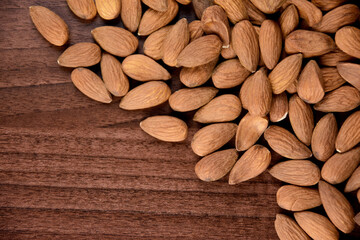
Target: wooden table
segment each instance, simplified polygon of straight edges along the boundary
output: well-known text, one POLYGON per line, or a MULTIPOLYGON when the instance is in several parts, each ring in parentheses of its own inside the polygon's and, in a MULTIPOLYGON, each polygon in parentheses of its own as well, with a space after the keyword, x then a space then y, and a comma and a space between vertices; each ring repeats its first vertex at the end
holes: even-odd
MULTIPOLYGON (((191 122, 192 113, 182 116, 190 125, 190 135, 184 143, 176 144, 160 142, 141 131, 138 123, 150 115, 172 113, 167 105, 144 111, 124 111, 118 108, 119 99, 108 105, 98 103, 87 98, 74 87, 70 79, 71 69, 58 67, 56 60, 66 47, 54 47, 44 40, 32 24, 27 9, 32 5, 46 6, 60 15, 68 23, 70 30, 70 44, 93 40, 90 33, 91 29, 106 24, 122 26, 120 20, 106 22, 98 17, 92 22, 81 21, 71 13, 64 0, 58 1, 32 0, 28 1, 14 0, 2 0, 0 7, 0 207, 0 239, 250 239, 277 239, 273 224, 276 212, 281 212, 276 203, 275 194, 281 183, 266 173, 248 182, 235 186, 229 186, 226 179, 213 183, 200 182, 194 172, 194 167, 199 158, 193 154, 189 145, 192 135, 201 126, 191 122)), ((191 20, 195 17, 189 6, 181 9, 180 15, 191 20)), ((172 90, 181 87, 176 76, 171 83, 172 90)), ((175 76, 180 71, 172 69, 175 76)), ((98 66, 91 70, 99 71, 98 66)))

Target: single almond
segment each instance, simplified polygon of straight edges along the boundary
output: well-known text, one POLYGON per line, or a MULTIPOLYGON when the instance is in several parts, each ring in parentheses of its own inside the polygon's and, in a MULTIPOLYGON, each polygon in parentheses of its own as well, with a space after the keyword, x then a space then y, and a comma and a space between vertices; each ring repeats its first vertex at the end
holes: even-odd
POLYGON ((206 64, 215 60, 219 57, 221 49, 222 43, 220 39, 215 35, 208 35, 199 38, 193 41, 184 48, 177 58, 177 62, 178 66, 191 67, 195 67, 206 64))
POLYGON ((245 3, 243 1, 223 0, 214 0, 214 3, 222 7, 225 11, 230 21, 234 24, 235 24, 240 21, 246 19, 248 19, 248 14, 245 3))
POLYGON ((101 47, 106 51, 116 56, 125 57, 133 53, 137 50, 138 44, 138 39, 130 32, 124 29, 119 27, 107 26, 103 26, 93 29, 91 32, 92 36, 101 47))
POLYGON ((352 26, 345 26, 336 32, 335 39, 336 45, 344 52, 351 56, 358 58, 360 58, 360 29, 357 28, 352 26))
POLYGON ((294 79, 296 80, 292 82, 286 89, 287 92, 291 94, 293 94, 297 93, 297 91, 298 79, 294 79))
POLYGON ((180 81, 186 86, 191 88, 193 87, 197 87, 203 84, 209 80, 218 61, 218 59, 203 65, 191 68, 189 68, 183 67, 180 72, 180 81))
POLYGON ((93 0, 66 0, 69 7, 73 13, 77 16, 82 19, 89 20, 93 19, 96 16, 97 12, 95 4, 93 0))
POLYGON ((123 70, 125 74, 133 79, 140 81, 161 80, 167 80, 171 78, 170 73, 158 63, 152 59, 144 55, 140 54, 135 54, 129 56, 125 58, 122 64, 123 70))
POLYGON ((191 146, 194 153, 200 156, 205 156, 217 150, 231 140, 235 134, 237 125, 232 123, 215 123, 217 124, 212 124, 202 128, 199 131, 195 133, 191 143, 191 146))
POLYGON ((360 105, 360 93, 356 88, 349 86, 343 86, 331 92, 326 94, 325 96, 321 101, 314 105, 314 109, 318 111, 327 112, 345 112, 350 111, 354 109, 360 105))
POLYGON ((268 119, 265 117, 258 116, 254 116, 249 113, 247 113, 240 121, 240 122, 237 129, 235 141, 235 145, 237 150, 240 151, 244 151, 248 149, 254 145, 258 140, 264 132, 268 126, 268 119))
POLYGON ((297 78, 300 72, 302 63, 302 58, 303 60, 302 54, 295 54, 287 57, 280 61, 268 76, 269 80, 271 84, 272 88, 274 94, 279 94, 285 91, 290 84, 294 82, 297 78))
POLYGON ((140 23, 142 11, 141 2, 141 0, 125 0, 127 1, 122 1, 121 15, 121 19, 125 27, 131 32, 135 32, 138 28, 140 23))
POLYGON ((318 65, 315 60, 310 60, 307 64, 302 71, 299 77, 299 79, 297 85, 297 92, 300 98, 306 102, 310 104, 314 104, 320 101, 321 101, 325 94, 324 88, 323 85, 323 80, 321 71, 318 65))
POLYGON ((262 58, 265 64, 268 69, 272 69, 275 67, 279 60, 281 54, 282 48, 282 36, 280 28, 276 22, 271 20, 266 20, 262 23, 259 36, 259 44, 262 58))
POLYGON ((308 236, 293 219, 283 214, 276 214, 275 227, 276 232, 280 240, 311 240, 308 236))
POLYGON ((134 88, 130 91, 121 99, 119 107, 126 110, 134 110, 150 108, 161 104, 167 101, 171 94, 171 91, 167 84, 161 81, 151 81, 140 85, 134 88))
POLYGON ((317 60, 319 64, 319 65, 333 67, 338 66, 336 65, 340 62, 343 62, 350 61, 354 59, 353 57, 345 53, 339 49, 337 48, 334 49, 334 50, 319 57, 317 60))
POLYGON ((327 67, 325 68, 321 68, 321 72, 323 80, 324 87, 324 91, 327 92, 333 91, 334 90, 342 86, 346 81, 342 78, 338 72, 337 68, 333 67, 327 67))
POLYGON ((287 35, 297 28, 297 27, 299 24, 299 16, 298 12, 296 8, 293 4, 291 4, 282 12, 279 18, 279 22, 282 34, 283 39, 285 39, 287 35))
POLYGON ((76 87, 79 90, 84 94, 90 98, 97 101, 104 103, 110 103, 112 100, 110 93, 109 93, 100 77, 90 70, 85 68, 77 68, 72 71, 71 75, 71 79, 73 83, 76 87))
POLYGON ((321 10, 312 3, 310 1, 304 0, 288 0, 288 2, 294 4, 297 8, 299 12, 300 18, 304 19, 310 27, 311 27, 319 23, 322 19, 322 14, 321 10))
POLYGON ((219 64, 215 69, 212 75, 212 80, 214 84, 215 87, 220 89, 231 88, 235 87, 241 84, 250 74, 250 73, 247 69, 243 67, 238 59, 230 59, 219 64))
POLYGON ((159 60, 163 58, 164 54, 164 50, 163 45, 164 41, 167 36, 168 33, 172 27, 172 25, 161 28, 148 36, 144 42, 143 48, 144 52, 144 54, 154 59, 155 60, 159 60))
POLYGON ((266 14, 272 14, 274 13, 281 7, 285 0, 270 0, 266 1, 260 0, 250 0, 254 5, 256 7, 261 11, 266 14))
POLYGON ((277 95, 275 95, 273 94, 271 106, 269 115, 270 117, 270 121, 273 122, 279 122, 283 120, 287 117, 289 108, 288 105, 288 101, 287 96, 285 92, 282 93, 277 95))
POLYGON ((228 48, 222 48, 221 52, 221 56, 225 59, 231 59, 236 58, 236 54, 231 44, 231 42, 228 48))
POLYGON ((179 7, 176 1, 174 0, 167 0, 168 2, 167 3, 168 7, 166 11, 164 12, 160 12, 150 8, 146 10, 142 17, 139 25, 138 34, 140 36, 146 36, 165 26, 171 22, 175 17, 178 13, 179 7))
POLYGON ((337 67, 338 72, 342 78, 355 87, 360 91, 360 64, 350 63, 339 63, 338 62, 337 67))
POLYGON ((303 211, 305 212, 298 212, 294 213, 294 216, 296 220, 299 225, 312 239, 317 240, 338 240, 339 238, 339 233, 336 228, 330 221, 328 218, 317 213, 312 212, 308 211, 303 211))
POLYGON ((199 20, 195 20, 191 22, 190 22, 188 26, 189 27, 190 41, 193 41, 203 36, 204 34, 204 30, 202 28, 202 22, 199 20))
POLYGON ((249 18, 252 23, 256 25, 261 25, 261 24, 265 19, 266 21, 266 16, 255 6, 253 4, 250 0, 243 0, 244 3, 247 9, 249 18))
POLYGON ((188 132, 188 128, 185 122, 177 118, 170 116, 151 116, 140 122, 140 128, 148 134, 162 141, 169 142, 179 142, 183 141, 187 138, 188 132))
POLYGON ((353 219, 355 214, 352 207, 348 201, 342 193, 334 187, 324 181, 320 181, 318 186, 321 200, 326 213, 330 219, 333 224, 340 230, 345 233, 349 233, 355 228, 355 223, 353 219))
POLYGON ((177 91, 172 94, 169 99, 169 103, 171 108, 175 111, 182 112, 186 112, 198 109, 208 103, 212 99, 213 99, 218 92, 218 89, 211 87, 200 87, 198 88, 184 88, 177 91))
POLYGON ((111 20, 116 18, 120 15, 121 7, 121 0, 95 0, 97 11, 99 13, 100 17, 106 20, 111 20))
POLYGON ((215 98, 208 103, 204 106, 199 109, 195 114, 193 120, 197 122, 204 123, 225 122, 232 121, 240 115, 242 108, 239 98, 234 95, 230 94, 225 94, 215 98))
POLYGON ((289 211, 302 211, 317 207, 321 205, 320 195, 317 189, 302 187, 291 185, 286 185, 279 188, 276 195, 277 202, 280 207, 289 211))
POLYGON ((201 19, 202 15, 206 8, 207 8, 212 5, 213 5, 214 0, 192 0, 192 2, 193 8, 198 19, 201 19))
POLYGON ((47 41, 56 46, 61 46, 65 44, 68 40, 69 36, 69 31, 67 25, 62 18, 52 11, 47 8, 40 6, 29 6, 29 10, 32 21, 39 32, 47 41))
POLYGON ((311 2, 319 8, 324 11, 328 11, 337 7, 346 1, 347 0, 311 0, 311 2))
POLYGON ((195 172, 199 179, 203 181, 209 182, 218 180, 225 176, 231 169, 235 163, 238 157, 238 152, 234 149, 228 149, 213 153, 203 158, 196 164, 195 168, 195 172))
POLYGON ((352 113, 345 121, 341 127, 337 136, 335 144, 337 152, 345 152, 349 150, 355 146, 360 142, 360 111, 355 111, 357 112, 352 113))
POLYGON ((166 0, 142 0, 143 3, 152 9, 153 9, 160 12, 165 12, 168 8, 168 1, 166 0))
POLYGON ((264 136, 265 139, 273 150, 282 156, 292 159, 306 159, 311 157, 312 155, 311 151, 292 134, 284 128, 278 126, 272 125, 265 131, 264 136))
POLYGON ((120 97, 125 95, 129 90, 129 81, 125 74, 123 72, 121 64, 116 58, 111 55, 107 53, 103 53, 102 55, 101 62, 100 67, 101 65, 101 71, 102 77, 106 87, 114 96, 118 96, 120 97))
POLYGON ((97 44, 86 42, 82 42, 84 43, 78 43, 67 48, 60 56, 57 61, 60 66, 66 67, 70 67, 74 68, 79 67, 87 67, 92 66, 100 62, 101 58, 101 52, 100 48, 97 44))
POLYGON ((344 192, 351 192, 359 189, 360 187, 360 167, 358 167, 352 174, 347 183, 345 187, 344 192))

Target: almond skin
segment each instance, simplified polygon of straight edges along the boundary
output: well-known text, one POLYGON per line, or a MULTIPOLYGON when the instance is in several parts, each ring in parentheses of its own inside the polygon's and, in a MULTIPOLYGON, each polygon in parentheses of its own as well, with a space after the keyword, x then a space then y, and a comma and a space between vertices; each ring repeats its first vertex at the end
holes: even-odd
POLYGON ((273 150, 282 156, 292 159, 306 159, 311 157, 312 155, 311 151, 292 134, 284 128, 277 126, 271 126, 265 131, 264 136, 265 139, 273 150))
POLYGON ((281 54, 282 48, 282 36, 280 28, 276 22, 271 20, 265 20, 262 24, 260 29, 259 40, 259 44, 262 58, 265 64, 268 69, 272 69, 275 67, 279 60, 281 54))
POLYGON ((110 93, 107 90, 102 80, 93 72, 92 71, 85 68, 77 68, 72 71, 71 75, 71 79, 74 85, 84 94, 90 98, 96 101, 98 101, 104 103, 110 103, 112 100, 110 93))
POLYGON ((348 201, 342 193, 334 187, 324 181, 319 181, 319 191, 321 200, 327 215, 333 224, 341 231, 345 233, 349 233, 355 228, 355 223, 353 219, 355 214, 352 207, 348 201))
POLYGON ((193 88, 189 89, 185 88, 179 90, 175 92, 170 96, 169 101, 170 107, 175 111, 182 112, 186 112, 198 109, 208 103, 212 99, 213 99, 218 92, 218 89, 211 87, 200 87, 198 88, 193 88))
POLYGON ((268 14, 272 14, 276 12, 281 6, 284 2, 284 0, 270 0, 266 1, 260 0, 250 0, 258 9, 264 13, 268 14))
POLYGON ((359 79, 360 73, 360 66, 359 64, 351 63, 339 63, 338 62, 337 67, 338 72, 342 78, 355 87, 360 91, 360 77, 359 79))
POLYGON ((202 22, 199 20, 195 20, 189 23, 189 27, 190 41, 193 41, 203 36, 204 34, 204 32, 202 28, 202 22))
POLYGON ((195 13, 198 19, 201 19, 202 15, 206 8, 207 8, 212 5, 213 5, 214 0, 193 0, 192 3, 195 13))
POLYGON ((301 211, 306 210, 320 206, 321 202, 319 193, 317 189, 302 187, 291 185, 286 185, 279 188, 276 195, 277 202, 280 207, 287 210, 292 211, 301 211))
POLYGON ((232 47, 231 43, 228 48, 222 48, 221 52, 221 56, 225 59, 231 59, 236 58, 236 54, 232 47))
POLYGON ((180 72, 180 80, 185 86, 190 87, 190 88, 199 86, 203 84, 209 80, 212 74, 218 60, 217 58, 216 60, 215 60, 211 62, 197 67, 189 68, 183 67, 180 72))
POLYGON ((280 240, 311 240, 308 236, 293 219, 285 215, 281 214, 276 214, 275 227, 275 229, 280 240))
POLYGON ((90 20, 94 18, 96 16, 97 12, 95 4, 93 0, 66 0, 69 7, 74 14, 80 18, 86 20, 90 20))
POLYGON ((355 111, 357 112, 352 113, 345 121, 341 127, 337 136, 335 144, 337 152, 345 152, 349 150, 355 146, 360 142, 360 111, 355 111))
POLYGON ((121 57, 125 57, 133 53, 137 50, 138 44, 138 40, 133 34, 126 30, 119 27, 107 26, 102 26, 104 27, 99 27, 92 30, 91 33, 93 37, 98 43, 101 47, 103 49, 113 55, 121 57))
POLYGON ((163 45, 164 41, 167 36, 168 33, 172 27, 172 25, 161 28, 148 36, 144 42, 143 48, 144 52, 144 54, 154 59, 155 60, 159 60, 163 58, 164 54, 164 50, 163 45))
POLYGON ((307 24, 311 27, 319 23, 322 19, 322 13, 320 9, 318 8, 312 3, 306 0, 288 0, 288 2, 294 4, 297 8, 299 12, 300 17, 305 20, 307 24))
POLYGON ((60 56, 57 61, 60 66, 66 67, 70 67, 74 68, 79 67, 87 67, 92 66, 100 62, 101 58, 101 51, 99 46, 93 43, 83 42, 85 43, 78 43, 67 48, 60 56))
POLYGON ((196 164, 195 168, 195 172, 199 179, 207 182, 216 181, 220 179, 226 175, 231 169, 235 163, 238 157, 238 152, 234 149, 226 149, 228 150, 219 151, 211 154, 203 158, 196 164))
POLYGON ((140 23, 142 11, 141 2, 140 0, 125 0, 127 1, 122 1, 121 16, 122 21, 125 27, 131 32, 135 32, 138 28, 140 23))
POLYGON ((282 34, 282 37, 285 39, 287 35, 291 32, 296 29, 299 23, 299 16, 298 12, 296 8, 293 4, 291 4, 283 11, 279 18, 279 22, 282 34))
POLYGON ((29 6, 29 10, 32 21, 39 32, 47 41, 56 46, 61 46, 65 44, 68 40, 69 36, 69 31, 67 25, 61 17, 47 8, 40 6, 29 6))
POLYGON ((157 11, 161 12, 165 12, 167 10, 168 6, 168 1, 166 0, 142 0, 143 3, 149 7, 157 11))
POLYGON ((314 104, 320 101, 321 101, 325 94, 324 88, 323 85, 323 80, 321 71, 318 65, 315 60, 310 60, 307 64, 302 71, 299 77, 297 85, 297 92, 300 98, 306 102, 310 104, 314 104))
POLYGON ((176 0, 177 2, 183 5, 187 5, 191 3, 193 1, 191 0, 176 0))
POLYGON ((140 81, 161 80, 167 80, 171 78, 171 76, 169 72, 154 60, 144 55, 140 54, 135 54, 125 58, 122 64, 123 70, 125 74, 133 79, 140 81))
POLYGON ((319 8, 324 11, 328 11, 337 7, 346 1, 347 0, 311 0, 312 3, 319 8))
POLYGON ((340 62, 343 62, 350 61, 354 59, 353 57, 345 53, 339 49, 337 48, 334 49, 334 50, 328 53, 321 56, 317 59, 317 63, 318 61, 319 65, 333 67, 338 66, 336 65, 340 62))
POLYGON ((360 167, 358 167, 352 174, 347 183, 345 187, 344 192, 349 192, 354 191, 360 188, 360 167))
POLYGON ((119 107, 126 110, 134 110, 150 108, 161 104, 167 101, 171 94, 171 91, 167 84, 161 81, 150 81, 138 86, 134 88, 130 91, 121 99, 119 107))
POLYGON ((204 106, 199 109, 195 114, 193 120, 197 122, 203 123, 226 122, 231 121, 235 119, 240 115, 242 108, 241 103, 239 98, 234 95, 230 94, 225 94, 215 98, 208 103, 204 106))
POLYGON ((333 67, 327 67, 325 68, 321 68, 321 72, 323 80, 324 87, 324 91, 327 92, 332 91, 338 88, 343 85, 346 81, 340 76, 337 70, 337 68, 333 67))
POLYGON ((272 102, 270 110, 270 121, 273 122, 277 122, 281 121, 287 117, 289 108, 288 105, 288 101, 287 96, 285 92, 282 93, 278 95, 273 95, 272 100, 272 102))
POLYGON ((223 89, 235 87, 241 84, 250 74, 250 73, 247 69, 243 67, 238 59, 230 59, 219 64, 215 69, 212 75, 212 80, 216 88, 223 89))
POLYGON ((121 7, 121 0, 95 0, 97 11, 99 13, 100 17, 106 20, 111 20, 116 18, 120 15, 121 7))
POLYGON ((223 0, 214 0, 214 4, 216 4, 222 7, 225 11, 230 21, 234 24, 242 20, 248 19, 248 13, 244 2, 243 1, 223 0))
POLYGON ((360 29, 357 28, 352 26, 345 26, 336 32, 335 39, 336 45, 344 52, 351 56, 358 58, 360 58, 360 29))
POLYGON ((266 21, 266 16, 256 7, 252 4, 250 0, 243 0, 247 9, 249 18, 252 23, 256 25, 261 25, 261 24, 265 19, 266 21))
POLYGON ((162 141, 169 142, 179 142, 183 141, 187 138, 188 132, 188 128, 185 122, 177 118, 170 116, 153 116, 145 119, 140 124, 141 129, 151 136, 156 138, 162 141))
POLYGON ((200 129, 199 131, 195 133, 191 143, 192 151, 199 156, 205 156, 217 150, 231 140, 235 134, 237 125, 232 123, 217 123, 215 124, 209 125, 200 129))

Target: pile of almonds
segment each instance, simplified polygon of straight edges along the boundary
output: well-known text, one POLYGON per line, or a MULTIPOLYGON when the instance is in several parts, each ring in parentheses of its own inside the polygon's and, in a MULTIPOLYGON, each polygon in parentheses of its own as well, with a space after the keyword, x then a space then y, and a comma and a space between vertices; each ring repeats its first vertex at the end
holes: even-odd
MULTIPOLYGON (((360 29, 356 27, 360 20, 360 7, 342 0, 166 0, 67 0, 68 6, 77 17, 88 20, 93 19, 97 13, 104 19, 109 20, 120 17, 125 28, 106 26, 93 29, 91 33, 97 44, 88 42, 78 43, 67 48, 58 59, 59 66, 74 68, 71 78, 75 86, 88 97, 103 103, 112 103, 112 96, 121 97, 120 108, 130 110, 150 108, 168 101, 171 108, 178 112, 196 111, 193 120, 206 125, 193 136, 191 147, 196 155, 203 157, 195 166, 196 175, 203 181, 216 181, 229 173, 229 184, 237 184, 258 176, 268 168, 271 162, 271 152, 264 146, 256 144, 262 135, 272 150, 286 159, 274 165, 269 171, 272 176, 288 184, 281 187, 277 193, 277 203, 282 208, 294 212, 294 218, 281 214, 276 215, 275 226, 279 239, 339 239, 339 232, 350 233, 360 221, 360 215, 355 216, 352 206, 336 185, 347 181, 344 192, 356 191, 360 202, 360 109, 360 64, 360 29), (171 67, 181 68, 180 80, 185 87, 172 93, 165 81, 173 78, 158 60, 171 67), (189 23, 184 17, 172 25, 168 25, 177 15, 180 3, 186 5, 192 3, 198 19, 189 23), (131 32, 137 32, 138 36, 146 37, 143 48, 145 54, 133 54, 138 48, 138 38, 131 32), (217 95, 220 89, 229 89, 241 86, 239 96, 232 94, 217 95), (335 114, 343 112, 351 112, 339 129, 335 114), (269 126, 269 122, 278 123, 288 118, 293 132, 278 125, 269 126), (87 68, 100 63, 102 78, 87 68), (235 148, 217 151, 235 137, 235 148), (322 205, 327 216, 308 210, 322 205), (130 90, 129 78, 144 83, 130 90), (248 111, 238 124, 233 123, 241 114, 243 108, 248 111), (325 113, 315 125, 314 114, 325 113), (202 86, 211 79, 213 85, 202 86), (117 57, 124 58, 121 64, 117 57), (242 156, 238 159, 239 152, 243 152, 242 156)), ((59 16, 45 7, 33 6, 30 10, 30 15, 36 27, 46 40, 57 46, 62 46, 69 40, 68 26, 59 16)), ((187 139, 188 127, 184 121, 171 116, 152 116, 141 122, 140 127, 148 134, 162 141, 179 142, 187 139)))

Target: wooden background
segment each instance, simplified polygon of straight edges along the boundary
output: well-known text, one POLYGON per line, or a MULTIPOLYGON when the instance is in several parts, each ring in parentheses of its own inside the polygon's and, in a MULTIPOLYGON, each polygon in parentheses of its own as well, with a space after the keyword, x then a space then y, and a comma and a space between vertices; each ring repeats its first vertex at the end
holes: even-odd
MULTIPOLYGON (((87 98, 74 87, 70 79, 71 69, 61 68, 56 63, 57 58, 66 47, 54 47, 44 40, 32 24, 27 9, 32 5, 46 6, 60 15, 68 23, 70 30, 70 44, 85 41, 93 41, 90 33, 91 29, 105 24, 122 26, 119 20, 106 22, 98 17, 92 22, 82 21, 70 12, 65 1, 23 0, 2 0, 0 9, 0 239, 250 239, 277 239, 273 224, 276 213, 281 211, 276 204, 275 194, 281 183, 266 173, 250 181, 237 186, 228 186, 226 178, 214 183, 204 183, 197 179, 193 169, 199 158, 193 154, 189 145, 192 135, 201 126, 191 122, 192 112, 182 117, 190 126, 190 135, 184 143, 176 144, 160 142, 142 132, 139 127, 139 122, 150 115, 171 113, 167 104, 145 111, 124 111, 118 108, 119 99, 108 105, 98 103, 87 98)), ((195 19, 190 6, 182 7, 179 16, 195 19)), ((173 90, 180 87, 177 77, 170 84, 173 90)), ((351 235, 359 237, 359 230, 351 235)), ((176 76, 178 70, 170 69, 176 76)), ((98 71, 98 65, 91 70, 98 71)))

